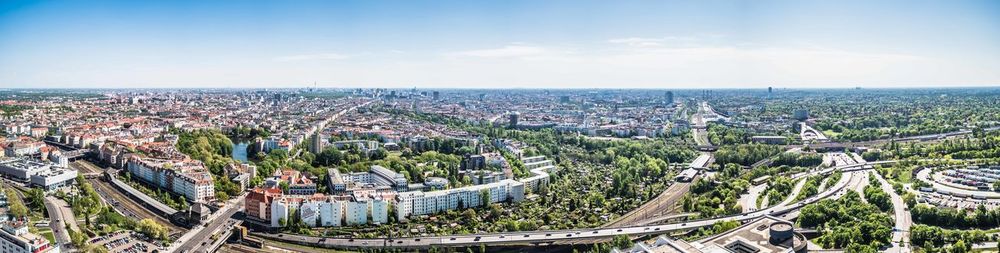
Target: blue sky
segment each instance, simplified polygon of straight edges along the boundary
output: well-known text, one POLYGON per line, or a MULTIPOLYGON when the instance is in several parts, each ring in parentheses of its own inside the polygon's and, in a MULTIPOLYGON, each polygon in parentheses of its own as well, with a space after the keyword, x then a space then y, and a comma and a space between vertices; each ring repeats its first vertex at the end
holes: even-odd
POLYGON ((837 87, 1000 86, 1000 1, 576 1, 69 1, 0 1, 0 87, 57 87, 61 88, 104 87, 304 87, 315 83, 323 87, 572 88, 837 87))

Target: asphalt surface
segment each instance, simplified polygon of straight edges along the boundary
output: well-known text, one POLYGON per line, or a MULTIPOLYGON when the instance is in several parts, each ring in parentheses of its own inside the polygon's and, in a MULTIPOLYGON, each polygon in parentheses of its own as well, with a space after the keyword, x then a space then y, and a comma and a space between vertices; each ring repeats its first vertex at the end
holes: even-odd
POLYGON ((72 242, 68 231, 66 228, 67 223, 74 231, 79 231, 79 228, 76 223, 76 219, 67 203, 60 199, 50 196, 46 196, 44 203, 50 218, 50 226, 53 232, 57 244, 66 247, 72 247, 72 242))
POLYGON ((749 187, 747 194, 743 194, 739 200, 739 204, 743 207, 743 212, 751 212, 755 211, 760 208, 757 205, 757 199, 760 198, 762 193, 767 189, 768 185, 767 182, 759 185, 749 187))
POLYGON ((231 227, 239 221, 231 217, 242 209, 241 208, 244 204, 246 194, 240 196, 236 203, 232 203, 221 209, 211 216, 208 224, 193 229, 179 239, 177 243, 182 243, 174 252, 209 252, 204 249, 208 247, 213 243, 212 235, 218 232, 223 233, 218 229, 223 228, 227 229, 231 227))
POLYGON ((932 170, 928 168, 919 170, 917 174, 917 179, 923 181, 932 185, 934 189, 938 192, 943 193, 954 195, 967 196, 973 196, 994 199, 1000 198, 1000 193, 989 191, 980 191, 976 190, 964 189, 940 183, 936 181, 931 179, 931 174, 932 170))
POLYGON ((912 251, 910 247, 909 231, 913 222, 909 211, 905 203, 899 194, 897 194, 890 184, 878 173, 874 173, 875 177, 881 184, 881 189, 890 195, 893 207, 895 226, 893 230, 892 246, 885 252, 896 253, 908 253, 912 251))

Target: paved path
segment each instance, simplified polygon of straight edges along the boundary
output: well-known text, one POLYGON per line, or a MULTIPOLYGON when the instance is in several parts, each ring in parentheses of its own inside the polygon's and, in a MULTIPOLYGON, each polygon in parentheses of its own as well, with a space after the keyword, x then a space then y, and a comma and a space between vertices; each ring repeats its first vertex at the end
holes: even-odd
POLYGON ((763 184, 752 186, 748 189, 748 193, 741 195, 739 202, 743 209, 743 212, 750 212, 755 211, 760 208, 757 205, 757 199, 760 198, 762 193, 766 190, 768 185, 767 183, 763 183, 763 184))
POLYGON ((912 218, 901 196, 895 192, 890 183, 884 179, 879 173, 874 173, 875 177, 881 184, 882 190, 889 194, 893 205, 894 213, 895 226, 893 230, 892 246, 885 252, 894 253, 908 253, 912 251, 910 247, 909 231, 912 224, 912 218))

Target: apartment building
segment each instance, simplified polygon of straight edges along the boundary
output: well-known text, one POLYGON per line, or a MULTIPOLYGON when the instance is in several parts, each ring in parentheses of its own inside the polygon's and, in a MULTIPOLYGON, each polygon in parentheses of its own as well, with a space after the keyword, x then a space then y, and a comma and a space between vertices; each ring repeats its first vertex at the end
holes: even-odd
POLYGON ((128 171, 140 179, 148 183, 152 184, 180 195, 191 201, 198 202, 207 202, 215 199, 214 185, 211 174, 207 170, 200 162, 192 161, 181 161, 150 158, 143 158, 134 156, 130 158, 127 167, 128 171))

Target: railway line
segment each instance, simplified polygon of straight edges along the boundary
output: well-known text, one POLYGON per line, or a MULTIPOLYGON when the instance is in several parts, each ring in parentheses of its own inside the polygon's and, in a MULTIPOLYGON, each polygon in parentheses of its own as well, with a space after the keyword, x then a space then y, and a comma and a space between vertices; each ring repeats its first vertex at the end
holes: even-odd
POLYGON ((169 220, 146 209, 141 204, 137 203, 132 199, 117 190, 107 182, 102 180, 91 180, 95 189, 104 201, 117 211, 130 219, 140 219, 149 218, 163 225, 170 230, 171 235, 183 233, 188 230, 174 224, 169 220))

